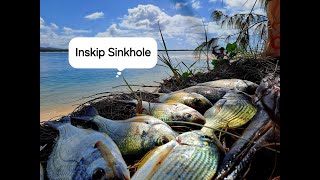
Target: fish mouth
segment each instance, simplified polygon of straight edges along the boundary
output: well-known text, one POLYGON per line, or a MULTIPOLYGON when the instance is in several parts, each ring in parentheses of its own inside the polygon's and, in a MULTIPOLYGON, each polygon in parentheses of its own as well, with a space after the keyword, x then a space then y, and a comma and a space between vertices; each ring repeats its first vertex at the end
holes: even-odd
POLYGON ((129 180, 130 180, 130 176, 129 171, 125 168, 118 164, 115 158, 111 152, 111 149, 104 144, 103 142, 99 141, 97 141, 94 147, 98 149, 101 154, 103 158, 107 163, 108 167, 109 166, 113 173, 114 177, 114 179, 129 180))

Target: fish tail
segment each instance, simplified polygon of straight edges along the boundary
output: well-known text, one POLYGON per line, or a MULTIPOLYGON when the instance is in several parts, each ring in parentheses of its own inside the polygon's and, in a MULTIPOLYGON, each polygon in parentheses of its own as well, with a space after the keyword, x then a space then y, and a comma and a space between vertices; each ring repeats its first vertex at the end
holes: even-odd
POLYGON ((83 115, 88 116, 95 116, 99 115, 98 111, 96 110, 97 109, 92 106, 88 106, 85 110, 85 114, 83 115))
POLYGON ((91 121, 93 118, 94 117, 99 115, 98 111, 92 106, 88 106, 85 108, 85 112, 84 113, 80 115, 76 115, 71 117, 73 119, 75 119, 83 121, 91 121))
POLYGON ((60 126, 71 123, 71 118, 69 116, 65 116, 58 121, 48 121, 43 124, 46 125, 47 125, 55 129, 58 129, 60 126))
POLYGON ((128 104, 134 105, 134 106, 138 104, 138 101, 134 99, 130 100, 116 100, 116 101, 128 104))

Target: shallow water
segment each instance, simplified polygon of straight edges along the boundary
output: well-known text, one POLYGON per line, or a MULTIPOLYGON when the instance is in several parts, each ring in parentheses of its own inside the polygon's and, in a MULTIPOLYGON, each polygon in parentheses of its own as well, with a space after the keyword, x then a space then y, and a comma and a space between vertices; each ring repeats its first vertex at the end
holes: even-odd
MULTIPOLYGON (((67 52, 49 53, 40 52, 40 121, 47 120, 53 117, 61 115, 66 115, 72 111, 81 101, 74 102, 83 97, 93 95, 93 94, 108 91, 126 91, 127 87, 112 88, 116 86, 125 84, 122 77, 116 78, 118 70, 116 69, 75 69, 69 65, 67 52)), ((151 69, 126 69, 121 73, 126 79, 129 84, 157 86, 160 81, 172 74, 168 68, 157 65, 151 69)), ((188 66, 197 60, 192 54, 192 52, 181 52, 169 52, 170 57, 175 64, 182 61, 188 66)), ((200 70, 204 68, 205 64, 204 57, 192 67, 200 70)), ((149 88, 141 88, 136 87, 135 89, 139 89, 152 90, 149 88)), ((185 72, 186 68, 181 64, 181 67, 185 72)), ((159 59, 158 64, 163 64, 159 59)), ((163 52, 159 52, 160 56, 163 52)))

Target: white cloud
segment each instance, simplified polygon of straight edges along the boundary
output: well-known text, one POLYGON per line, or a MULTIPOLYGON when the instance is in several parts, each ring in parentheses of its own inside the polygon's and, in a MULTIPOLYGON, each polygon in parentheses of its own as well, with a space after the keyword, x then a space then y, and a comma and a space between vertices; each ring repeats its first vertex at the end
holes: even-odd
POLYGON ((92 31, 84 30, 77 30, 67 27, 63 27, 63 33, 67 34, 71 34, 84 33, 88 33, 92 31))
POLYGON ((167 22, 168 17, 169 17, 165 12, 161 11, 159 7, 149 4, 147 5, 138 5, 137 7, 130 9, 128 9, 128 15, 124 16, 121 23, 119 24, 121 27, 133 29, 154 29, 158 27, 158 20, 161 23, 167 22))
POLYGON ((223 36, 225 37, 231 34, 233 34, 237 32, 236 30, 230 29, 223 27, 220 26, 222 25, 215 23, 217 22, 209 22, 208 25, 208 33, 217 34, 219 36, 223 36))
MULTIPOLYGON (((157 40, 160 46, 162 43, 158 27, 158 22, 159 22, 163 36, 164 36, 165 40, 173 43, 168 43, 169 46, 174 46, 174 48, 185 48, 192 49, 196 47, 197 43, 201 43, 205 39, 202 21, 201 19, 196 17, 190 16, 186 16, 178 14, 171 16, 167 14, 158 7, 153 5, 139 5, 136 7, 129 9, 127 14, 120 18, 121 21, 117 24, 113 24, 108 27, 105 32, 100 32, 95 36, 109 36, 146 37, 151 37, 157 40), (177 45, 177 42, 181 42, 181 45, 177 45)), ((220 26, 216 25, 216 26, 209 25, 210 33, 213 33, 215 35, 225 35, 230 31, 224 30, 220 30, 220 26)))
POLYGON ((187 2, 184 3, 180 2, 176 2, 175 7, 176 10, 178 10, 182 8, 188 4, 187 2))
POLYGON ((54 23, 50 23, 51 27, 54 29, 58 29, 59 27, 54 23))
POLYGON ((259 2, 255 3, 256 0, 226 0, 224 1, 226 4, 227 8, 232 9, 243 10, 247 10, 252 8, 254 4, 255 4, 255 8, 256 8, 260 7, 259 2))
POLYGON ((102 12, 96 12, 91 14, 90 14, 84 17, 85 18, 91 20, 95 20, 101 18, 105 17, 104 16, 104 13, 102 12))
POLYGON ((40 29, 44 29, 45 28, 45 24, 44 26, 45 22, 43 19, 43 18, 40 17, 40 29))
POLYGON ((210 0, 207 2, 212 3, 213 3, 217 1, 218 0, 210 0))
POLYGON ((115 24, 113 23, 105 32, 101 32, 96 35, 96 36, 101 37, 108 37, 123 36, 130 33, 130 31, 128 30, 124 30, 118 29, 117 24, 115 24))
POLYGON ((65 27, 61 30, 59 30, 59 26, 54 23, 50 23, 50 25, 46 25, 44 19, 40 17, 40 46, 43 47, 50 47, 63 48, 67 48, 68 46, 69 41, 73 38, 77 36, 81 36, 82 33, 87 33, 91 31, 85 30, 75 30, 71 28, 65 27))
POLYGON ((196 0, 192 0, 191 3, 192 3, 192 7, 193 9, 197 9, 201 8, 200 3, 200 1, 196 0))
POLYGON ((254 13, 267 16, 266 12, 263 8, 259 8, 257 9, 256 9, 253 11, 254 13))

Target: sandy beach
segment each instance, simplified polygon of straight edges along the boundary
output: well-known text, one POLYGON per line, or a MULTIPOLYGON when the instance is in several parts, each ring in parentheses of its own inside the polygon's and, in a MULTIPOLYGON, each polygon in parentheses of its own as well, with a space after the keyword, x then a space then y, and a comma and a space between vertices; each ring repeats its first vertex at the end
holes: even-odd
MULTIPOLYGON (((46 121, 59 118, 67 115, 74 111, 74 110, 78 105, 83 103, 86 101, 90 100, 91 99, 86 99, 78 101, 75 100, 79 100, 77 99, 73 99, 77 102, 75 102, 67 104, 62 104, 58 106, 52 106, 40 111, 40 122, 46 121)), ((131 88, 135 91, 138 90, 142 91, 155 92, 157 91, 157 87, 133 87, 131 88)), ((121 88, 121 92, 130 92, 124 88, 121 88)), ((98 97, 100 96, 96 96, 94 97, 98 97)), ((120 90, 116 91, 119 92, 120 90)), ((80 99, 81 97, 78 98, 80 99)))
POLYGON ((55 119, 59 117, 67 115, 75 109, 75 107, 73 107, 70 105, 66 105, 66 106, 58 108, 59 107, 53 108, 55 109, 40 111, 40 122, 47 121, 51 119, 55 119))

